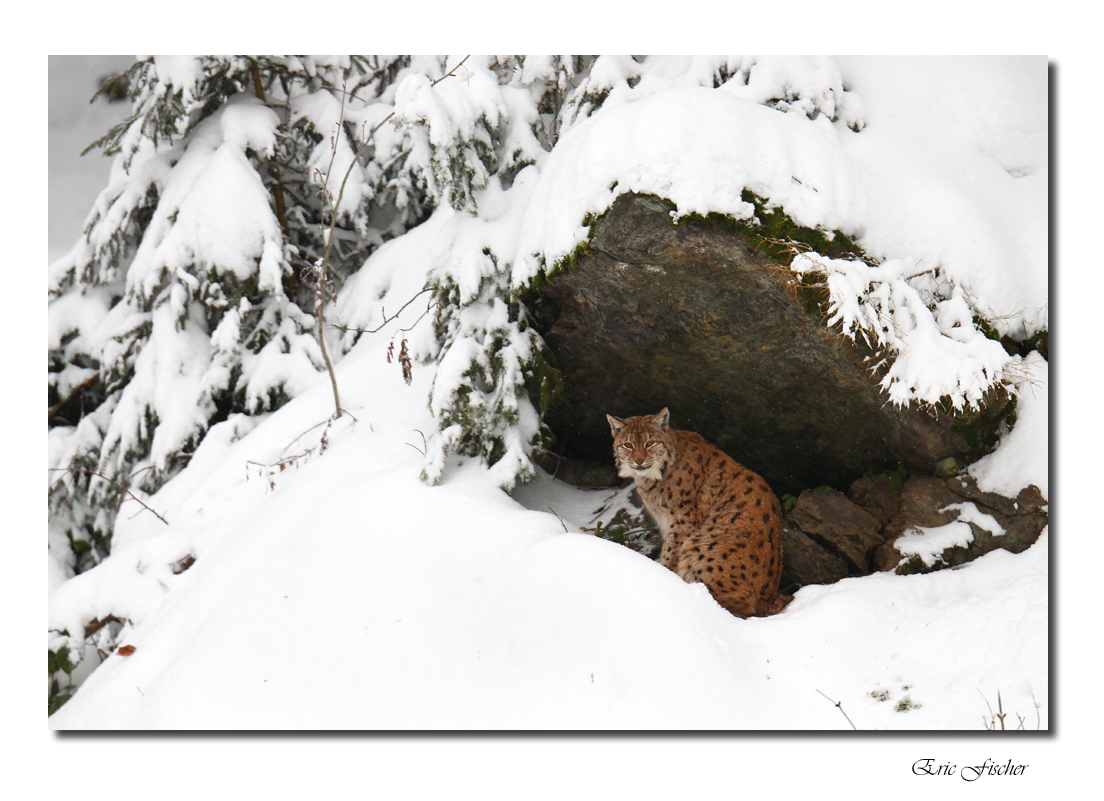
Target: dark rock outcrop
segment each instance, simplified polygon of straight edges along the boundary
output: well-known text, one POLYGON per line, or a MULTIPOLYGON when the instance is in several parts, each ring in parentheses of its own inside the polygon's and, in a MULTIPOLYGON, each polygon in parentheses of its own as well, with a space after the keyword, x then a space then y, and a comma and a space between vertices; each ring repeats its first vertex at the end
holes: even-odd
POLYGON ((782 537, 783 549, 783 567, 781 585, 785 591, 809 584, 831 584, 852 574, 847 562, 814 541, 805 533, 797 529, 784 528, 782 537))
POLYGON ((610 437, 605 415, 632 416, 670 408, 673 427, 695 431, 761 475, 779 495, 825 484, 843 490, 870 469, 891 469, 903 462, 912 469, 930 472, 946 456, 976 455, 983 437, 962 430, 961 421, 888 404, 863 360, 871 354, 822 324, 815 289, 794 284, 792 274, 756 251, 747 234, 710 220, 671 222, 671 204, 653 197, 623 194, 595 224, 587 252, 555 276, 533 304, 538 325, 564 378, 565 390, 545 418, 556 438, 555 452, 566 457, 610 464, 610 437))
POLYGON ((995 493, 980 491, 974 479, 969 476, 941 479, 929 476, 918 476, 907 479, 902 492, 902 514, 885 528, 885 542, 873 554, 874 569, 902 574, 927 572, 966 563, 994 550, 1003 549, 1020 554, 1034 543, 1048 523, 1048 507, 1038 488, 1032 485, 1022 490, 1015 500, 995 493), (934 564, 928 567, 921 559, 904 554, 896 547, 896 539, 918 527, 938 527, 958 520, 963 515, 958 509, 945 509, 951 504, 972 503, 979 513, 992 517, 1003 533, 995 533, 971 521, 965 521, 974 537, 969 544, 945 549, 934 564))
POLYGON ((882 570, 903 574, 927 572, 963 564, 999 548, 1018 554, 1032 545, 1048 523, 1047 502, 1033 485, 1021 491, 1015 499, 980 491, 971 476, 943 478, 929 475, 912 475, 902 481, 883 475, 856 480, 847 495, 828 489, 802 492, 794 508, 783 517, 783 584, 790 590, 808 584, 831 583, 845 577, 865 575, 882 570), (896 548, 897 539, 920 528, 934 528, 954 522, 973 510, 990 517, 1002 531, 998 534, 970 520, 964 520, 974 536, 970 544, 944 549, 931 565, 896 548), (951 508, 973 503, 973 508, 951 508))
POLYGON ((787 516, 787 524, 808 535, 812 540, 844 560, 848 567, 850 575, 863 575, 869 572, 869 556, 884 540, 877 520, 865 510, 850 501, 843 493, 826 488, 822 490, 802 493, 795 507, 787 516))

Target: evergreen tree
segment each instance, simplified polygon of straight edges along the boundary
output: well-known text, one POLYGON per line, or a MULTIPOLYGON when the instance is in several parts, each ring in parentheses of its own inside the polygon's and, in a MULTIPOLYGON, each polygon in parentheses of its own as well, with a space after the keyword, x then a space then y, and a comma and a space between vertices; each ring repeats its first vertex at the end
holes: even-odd
POLYGON ((583 61, 575 57, 533 58, 503 56, 463 59, 463 80, 430 82, 428 78, 407 80, 396 95, 396 120, 414 142, 411 157, 417 160, 436 202, 456 210, 444 234, 449 244, 441 247, 442 259, 431 268, 431 286, 439 310, 435 324, 436 344, 425 357, 438 363, 429 403, 438 427, 429 439, 424 479, 439 482, 447 457, 453 453, 476 457, 490 466, 500 485, 507 490, 536 476, 530 455, 546 436, 540 416, 554 392, 559 376, 545 358, 543 340, 530 326, 519 288, 511 285, 518 221, 506 222, 500 209, 524 209, 515 196, 526 196, 532 182, 523 178, 527 167, 540 162, 557 141, 565 95, 583 61))
MULTIPOLYGON (((328 275, 337 286, 374 248, 424 219, 434 208, 423 175, 412 167, 410 142, 392 127, 382 126, 370 149, 353 158, 360 133, 389 114, 397 80, 420 67, 405 57, 201 57, 143 58, 100 90, 128 94, 133 113, 93 145, 115 156, 111 180, 94 205, 80 241, 50 269, 50 325, 51 527, 66 537, 73 551, 65 560, 78 572, 107 554, 117 505, 127 493, 152 493, 181 468, 209 427, 236 414, 256 415, 273 410, 317 380, 324 363, 313 330, 316 287, 304 278, 324 253, 323 226, 331 222, 323 192, 346 180, 338 208, 328 275)), ((435 71, 437 59, 421 65, 435 71)))

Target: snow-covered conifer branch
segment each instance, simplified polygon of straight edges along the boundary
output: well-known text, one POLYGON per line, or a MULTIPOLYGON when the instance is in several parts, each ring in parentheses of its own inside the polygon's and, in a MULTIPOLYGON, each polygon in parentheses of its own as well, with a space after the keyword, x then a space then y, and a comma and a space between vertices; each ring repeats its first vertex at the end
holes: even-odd
POLYGON ((884 355, 873 367, 886 367, 880 383, 895 404, 904 405, 915 402, 932 406, 948 400, 955 411, 980 406, 987 391, 997 385, 1012 387, 1008 372, 1012 359, 998 341, 988 338, 973 322, 978 312, 968 303, 964 288, 940 278, 938 269, 907 260, 891 260, 875 266, 857 259, 832 259, 813 252, 798 252, 789 266, 799 276, 817 276, 829 292, 829 312, 825 324, 836 327, 853 340, 860 338, 868 345, 884 355))

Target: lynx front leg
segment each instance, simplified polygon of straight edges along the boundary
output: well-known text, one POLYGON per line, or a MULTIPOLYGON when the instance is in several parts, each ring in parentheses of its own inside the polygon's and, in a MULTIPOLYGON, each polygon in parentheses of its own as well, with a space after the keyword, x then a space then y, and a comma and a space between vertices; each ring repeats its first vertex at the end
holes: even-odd
POLYGON ((695 529, 688 521, 673 521, 670 526, 665 537, 659 560, 661 564, 686 579, 683 569, 686 558, 686 552, 690 542, 695 529))

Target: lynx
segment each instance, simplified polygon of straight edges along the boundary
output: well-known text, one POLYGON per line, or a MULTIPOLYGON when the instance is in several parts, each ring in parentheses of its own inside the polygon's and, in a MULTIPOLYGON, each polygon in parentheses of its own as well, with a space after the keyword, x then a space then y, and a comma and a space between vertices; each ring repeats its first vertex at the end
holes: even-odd
POLYGON ((665 408, 656 415, 619 419, 607 414, 614 440, 615 459, 620 476, 634 479, 647 512, 655 520, 664 539, 659 561, 686 581, 704 583, 718 603, 733 614, 741 617, 776 614, 793 598, 778 593, 782 565, 780 508, 778 501, 764 480, 713 446, 697 433, 669 429, 669 410, 665 408))

